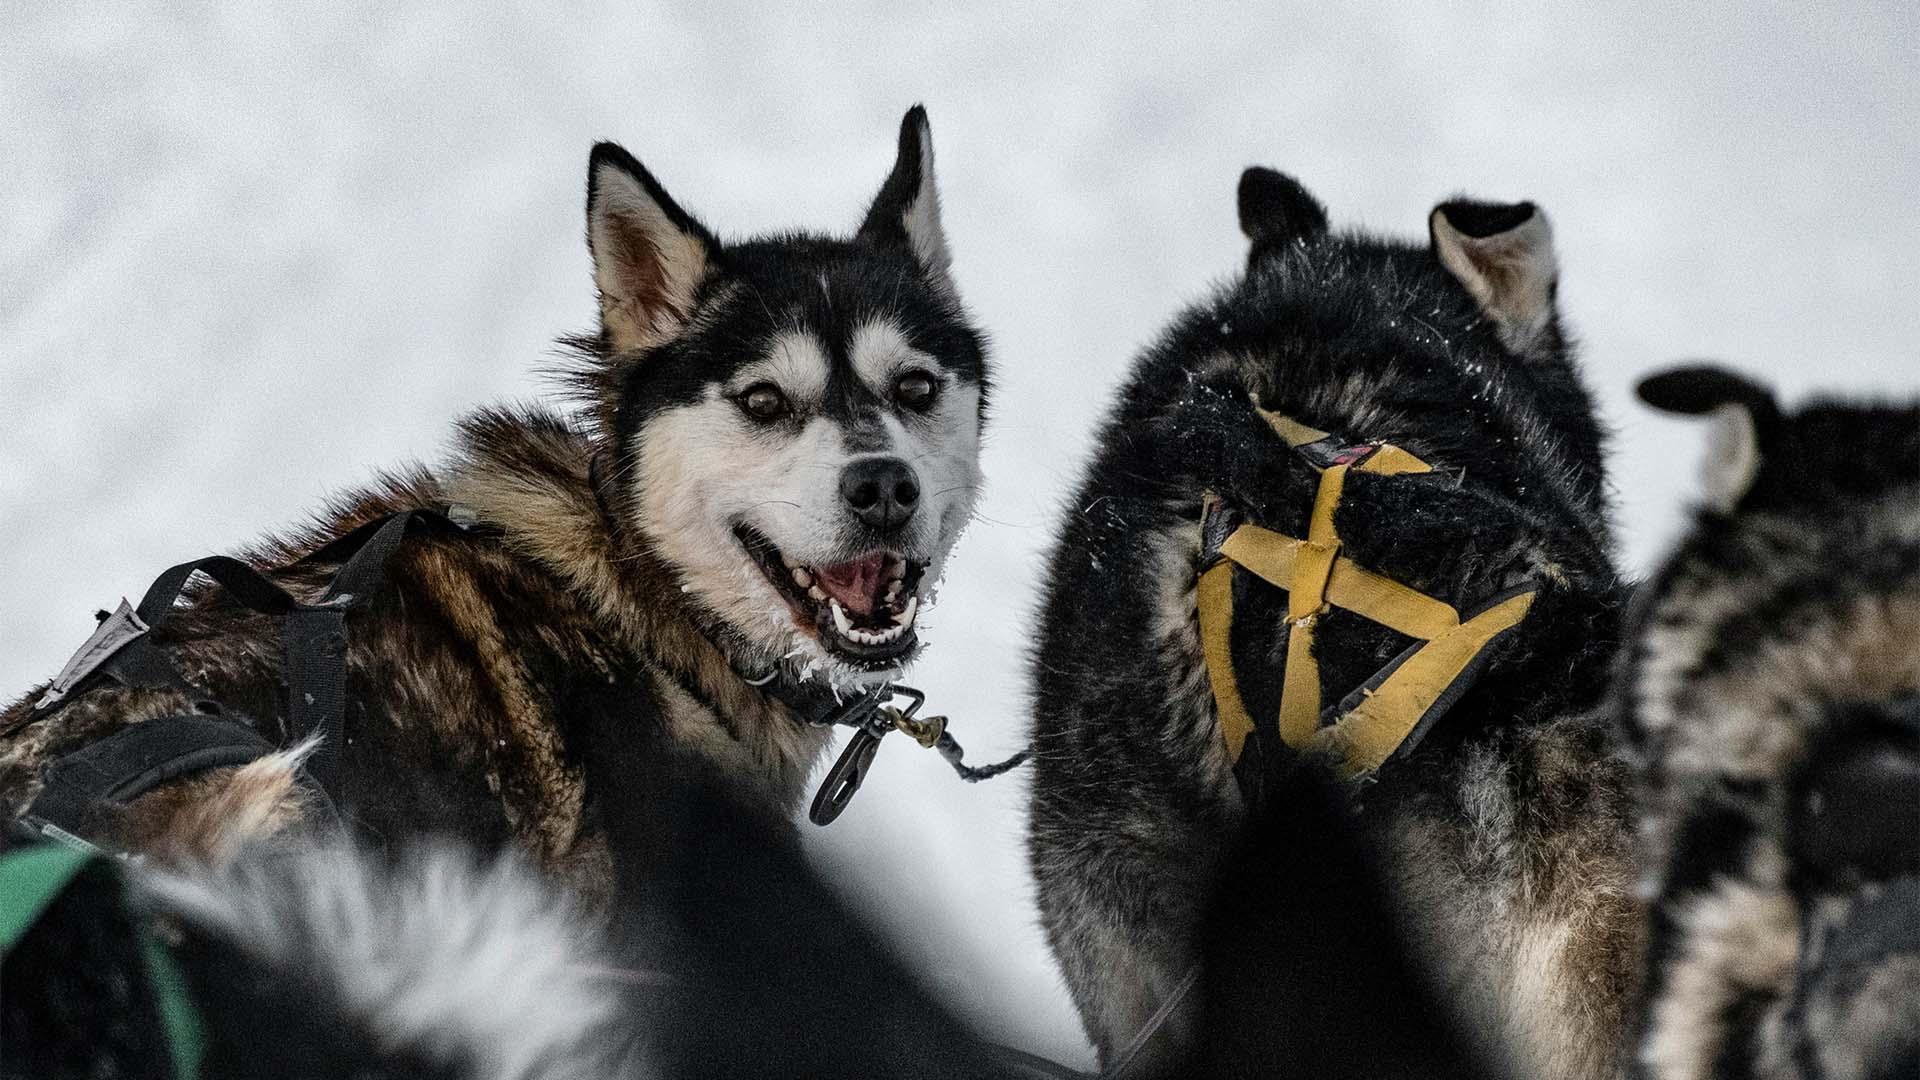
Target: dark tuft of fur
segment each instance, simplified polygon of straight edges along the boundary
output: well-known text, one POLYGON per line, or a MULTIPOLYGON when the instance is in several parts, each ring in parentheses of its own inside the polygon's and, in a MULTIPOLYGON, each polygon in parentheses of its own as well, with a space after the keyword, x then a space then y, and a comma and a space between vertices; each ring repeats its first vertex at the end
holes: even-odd
POLYGON ((1192 1057, 1177 1074, 1217 1077, 1288 1076, 1385 1080, 1448 1077, 1464 1080, 1497 1075, 1460 1035, 1396 918, 1385 853, 1352 820, 1347 792, 1330 777, 1307 765, 1266 785, 1277 796, 1249 825, 1224 866, 1203 930, 1202 1027, 1192 1057))
POLYGON ((1701 365, 1670 370, 1644 378, 1636 387, 1636 394, 1647 404, 1663 411, 1686 415, 1697 415, 1709 412, 1724 405, 1736 405, 1777 417, 1778 407, 1769 389, 1731 370, 1711 365, 1701 365))
POLYGON ((1329 223, 1325 208, 1292 177, 1268 168, 1255 166, 1246 169, 1240 178, 1237 194, 1238 215, 1241 230, 1252 243, 1249 259, 1257 258, 1277 246, 1307 241, 1327 234, 1329 223))

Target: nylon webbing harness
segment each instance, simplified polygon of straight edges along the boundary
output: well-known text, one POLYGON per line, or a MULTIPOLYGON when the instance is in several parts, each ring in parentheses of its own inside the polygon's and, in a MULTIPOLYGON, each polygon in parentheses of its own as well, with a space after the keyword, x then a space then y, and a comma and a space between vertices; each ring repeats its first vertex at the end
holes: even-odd
POLYGON ((1295 750, 1323 757, 1342 778, 1368 776, 1397 753, 1409 751, 1480 674, 1490 647, 1523 620, 1538 590, 1527 586, 1499 594, 1465 617, 1451 605, 1360 566, 1343 554, 1334 521, 1348 474, 1358 472, 1388 475, 1432 472, 1431 466, 1402 448, 1384 443, 1352 445, 1266 409, 1257 409, 1274 431, 1321 475, 1306 538, 1297 538, 1248 523, 1231 523, 1224 502, 1208 492, 1203 506, 1203 540, 1224 534, 1197 584, 1197 608, 1204 656, 1229 761, 1237 768, 1249 739, 1257 730, 1295 750), (1242 569, 1287 592, 1289 632, 1277 723, 1257 724, 1241 699, 1230 650, 1235 568, 1242 569), (1314 635, 1319 618, 1334 608, 1353 612, 1417 641, 1330 710, 1323 710, 1314 635))
POLYGON ((171 614, 190 578, 204 573, 244 608, 281 618, 287 710, 282 749, 318 735, 318 744, 303 766, 301 779, 337 816, 346 700, 346 616, 368 604, 385 584, 387 561, 414 525, 459 528, 434 511, 414 510, 371 521, 302 558, 298 564, 342 563, 318 602, 303 604, 261 571, 235 558, 215 555, 174 566, 155 579, 136 609, 123 600, 77 651, 24 720, 29 724, 52 715, 71 699, 107 683, 178 690, 195 699, 199 712, 151 719, 130 725, 55 761, 46 770, 42 789, 17 825, 31 835, 82 845, 107 813, 172 780, 211 768, 243 764, 275 751, 276 746, 182 677, 148 631, 171 614))

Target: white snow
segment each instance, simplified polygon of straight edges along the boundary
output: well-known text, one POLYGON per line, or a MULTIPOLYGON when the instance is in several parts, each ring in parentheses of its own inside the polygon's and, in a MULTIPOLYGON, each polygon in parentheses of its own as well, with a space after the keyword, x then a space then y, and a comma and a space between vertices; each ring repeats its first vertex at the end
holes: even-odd
MULTIPOLYGON (((1294 172, 1343 223, 1418 236, 1432 203, 1457 191, 1539 201, 1555 221, 1566 308, 1611 424, 1626 556, 1643 566, 1677 522, 1705 432, 1630 404, 1633 379, 1674 357, 1720 356, 1773 379, 1792 398, 1816 387, 1913 391, 1920 272, 1917 17, 1910 3, 1602 6, 1554 18, 1536 4, 1466 10, 1436 3, 1287 5, 1103 3, 1074 10, 927 4, 807 5, 776 16, 763 5, 713 1, 671 9, 636 3, 550 16, 542 4, 493 13, 468 5, 317 5, 61 4, 11 6, 0 43, 0 679, 8 695, 52 674, 112 603, 176 560, 236 545, 399 458, 437 456, 453 414, 482 401, 539 394, 552 338, 593 318, 581 207, 589 143, 616 137, 648 164, 677 199, 723 233, 854 225, 890 164, 898 117, 915 100, 929 106, 955 281, 995 341, 999 384, 987 449, 988 496, 929 619, 939 642, 916 679, 979 761, 1003 756, 1021 742, 1026 621, 1005 614, 1030 608, 1041 553, 1096 418, 1130 356, 1178 306, 1242 260, 1232 197, 1240 168, 1259 162, 1294 172)), ((1023 777, 970 787, 907 740, 890 740, 867 788, 838 824, 810 835, 949 992, 1011 1042, 1080 1063, 1089 1056, 1033 918, 1022 852, 1023 777)))

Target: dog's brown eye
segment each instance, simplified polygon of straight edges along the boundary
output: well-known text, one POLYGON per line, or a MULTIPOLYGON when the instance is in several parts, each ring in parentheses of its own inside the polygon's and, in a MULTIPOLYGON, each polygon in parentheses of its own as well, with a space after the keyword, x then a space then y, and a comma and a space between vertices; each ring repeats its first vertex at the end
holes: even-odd
POLYGON ((930 406, 935 395, 936 384, 932 375, 923 371, 914 371, 901 376, 896 383, 895 390, 896 399, 908 407, 918 410, 923 410, 930 406))
POLYGON ((790 408, 787 398, 777 387, 770 383, 761 383, 750 387, 739 396, 738 400, 743 410, 751 417, 760 421, 773 421, 781 418, 789 412, 790 408))

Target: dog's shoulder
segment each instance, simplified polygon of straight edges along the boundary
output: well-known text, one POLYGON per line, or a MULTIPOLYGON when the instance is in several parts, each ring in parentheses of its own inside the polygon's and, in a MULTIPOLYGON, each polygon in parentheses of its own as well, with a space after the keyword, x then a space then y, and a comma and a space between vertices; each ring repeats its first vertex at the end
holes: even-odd
MULTIPOLYGON (((449 517, 460 527, 415 528, 388 557, 381 586, 346 622, 349 754, 412 761, 457 789, 487 790, 478 781, 504 770, 525 778, 520 820, 548 818, 534 803, 577 804, 578 782, 568 771, 562 721, 581 683, 622 686, 633 678, 633 646, 620 617, 635 608, 611 551, 611 531, 594 496, 587 442, 563 416, 530 410, 490 410, 461 423, 457 454, 442 468, 409 467, 380 475, 373 483, 330 499, 306 524, 260 539, 237 556, 307 603, 322 597, 342 565, 329 546, 391 515, 424 509, 449 517)), ((35 715, 40 686, 0 714, 0 799, 17 815, 35 798, 50 763, 148 719, 218 711, 279 746, 286 741, 285 645, 279 618, 252 611, 219 586, 203 583, 148 633, 185 686, 124 686, 100 679, 47 715, 35 715)), ((181 788, 150 793, 145 833, 176 834, 169 822, 182 813, 218 794, 181 800, 181 788)), ((266 790, 230 769, 211 772, 193 782, 266 790)), ((497 818, 499 798, 486 794, 461 813, 497 818)))

